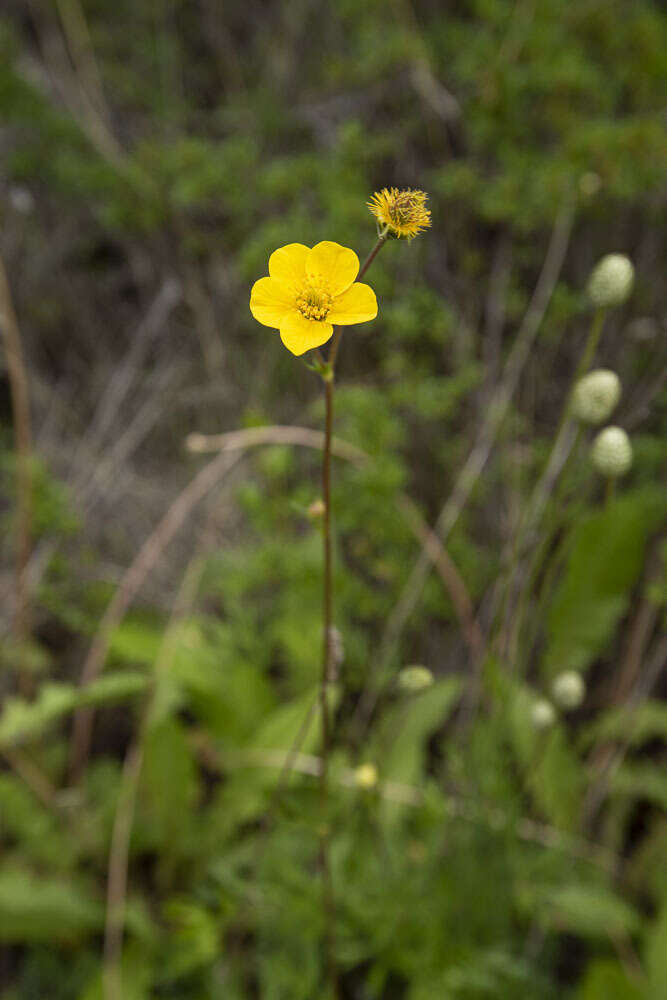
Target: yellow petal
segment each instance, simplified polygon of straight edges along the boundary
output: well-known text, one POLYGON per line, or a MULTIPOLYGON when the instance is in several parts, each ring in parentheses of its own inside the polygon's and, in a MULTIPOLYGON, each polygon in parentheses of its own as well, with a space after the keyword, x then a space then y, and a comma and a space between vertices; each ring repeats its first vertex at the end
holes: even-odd
POLYGON ((301 243, 292 243, 274 251, 269 258, 269 273, 271 277, 292 283, 302 283, 305 277, 305 269, 306 259, 311 250, 301 243))
POLYGON ((328 322, 308 320, 297 311, 293 310, 284 316, 280 328, 280 334, 282 342, 293 354, 298 356, 309 350, 320 346, 328 341, 333 334, 333 326, 328 322))
POLYGON ((354 283, 347 291, 335 298, 327 320, 335 325, 350 325, 365 322, 375 318, 378 311, 376 296, 370 286, 362 283, 354 283))
POLYGON ((324 241, 314 246, 308 255, 305 266, 307 276, 315 284, 326 283, 331 296, 341 295, 354 282, 359 270, 359 261, 355 252, 334 242, 324 241))
POLYGON ((290 287, 286 282, 270 277, 263 277, 254 283, 251 293, 250 304, 250 309, 255 319, 263 325, 278 329, 285 314, 294 307, 294 295, 290 287))

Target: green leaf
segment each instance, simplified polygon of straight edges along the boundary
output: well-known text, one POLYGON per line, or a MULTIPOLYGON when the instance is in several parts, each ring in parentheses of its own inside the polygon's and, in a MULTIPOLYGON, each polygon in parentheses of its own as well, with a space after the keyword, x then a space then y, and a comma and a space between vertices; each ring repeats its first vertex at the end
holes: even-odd
POLYGON ((583 670, 604 650, 627 607, 630 591, 637 579, 643 563, 644 549, 649 536, 664 516, 664 505, 658 492, 647 489, 621 498, 576 523, 566 543, 569 556, 564 576, 554 597, 548 619, 548 642, 544 660, 544 668, 548 676, 566 669, 583 670))
POLYGON ((649 988, 646 1000, 663 1000, 667 995, 667 905, 664 905, 646 937, 645 946, 645 961, 649 982, 649 988))
POLYGON ((184 840, 191 826, 191 820, 199 793, 196 767, 183 726, 175 720, 167 718, 149 727, 145 743, 145 751, 141 777, 139 806, 137 814, 137 838, 142 846, 162 849, 167 865, 180 853, 184 840))
POLYGON ((71 942, 100 929, 103 922, 104 908, 76 878, 53 878, 42 874, 38 876, 22 869, 8 867, 0 871, 0 941, 21 943, 30 942, 71 942))
POLYGON ((595 961, 588 967, 584 980, 576 994, 577 1000, 647 1000, 645 993, 637 986, 629 981, 623 968, 618 962, 607 959, 595 961))
POLYGON ((444 725, 462 689, 462 680, 457 677, 449 677, 435 682, 432 686, 419 694, 405 698, 386 714, 378 737, 368 756, 377 762, 382 778, 404 783, 420 782, 424 776, 427 739, 440 727, 444 725))
POLYGON ((33 702, 18 698, 7 698, 4 710, 0 716, 0 745, 13 745, 38 736, 50 725, 61 717, 82 706, 97 706, 141 694, 147 687, 150 681, 145 675, 132 672, 120 672, 103 676, 83 688, 57 683, 46 683, 40 687, 37 697, 33 702))
POLYGON ((653 700, 649 700, 635 707, 620 706, 608 709, 586 728, 585 745, 619 739, 633 746, 639 746, 653 739, 667 741, 667 704, 653 700))
POLYGON ((219 953, 219 928, 211 912, 196 903, 186 899, 172 899, 166 903, 164 913, 169 925, 169 931, 164 944, 164 960, 159 971, 159 981, 165 983, 172 982, 213 961, 219 953))
POLYGON ((596 885, 574 884, 564 884, 548 892, 545 899, 547 920, 553 927, 586 937, 595 938, 606 938, 612 936, 635 933, 641 928, 641 919, 632 907, 609 889, 596 885))

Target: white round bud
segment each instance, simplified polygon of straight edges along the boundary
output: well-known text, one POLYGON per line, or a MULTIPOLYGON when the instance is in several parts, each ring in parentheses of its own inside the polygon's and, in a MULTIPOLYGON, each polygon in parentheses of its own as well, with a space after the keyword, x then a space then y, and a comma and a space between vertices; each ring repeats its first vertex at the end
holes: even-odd
POLYGON ((554 723, 556 719, 556 712, 551 702, 546 699, 538 699, 532 704, 530 716, 532 725, 537 729, 542 730, 550 728, 554 723))
POLYGON ((580 673, 572 670, 561 672, 555 679, 552 686, 552 693, 555 701, 563 709, 570 710, 578 708, 582 703, 584 699, 586 690, 584 681, 580 673))
POLYGON ((572 397, 572 412, 574 416, 584 423, 595 425, 599 424, 608 419, 618 403, 621 393, 621 383, 615 372, 607 369, 597 369, 586 375, 577 382, 572 397))
POLYGON ((371 763, 366 763, 357 767, 354 771, 354 779, 356 786, 364 790, 371 790, 377 785, 378 777, 377 767, 371 763))
POLYGON ((411 693, 415 693, 424 690, 432 685, 434 680, 433 675, 429 669, 423 666, 417 665, 413 665, 403 668, 398 675, 398 683, 400 688, 404 691, 411 693))
POLYGON ((633 457, 631 442, 627 434, 622 428, 615 426, 608 426, 598 433, 593 442, 591 452, 593 464, 599 473, 608 478, 614 478, 622 476, 631 468, 633 457))
POLYGON ((592 197, 599 192, 602 185, 602 181, 599 175, 591 170, 583 174, 579 177, 578 184, 579 190, 582 195, 586 197, 592 197))
POLYGON ((598 308, 604 308, 619 305, 625 302, 631 293, 634 281, 634 266, 628 257, 622 254, 615 253, 604 256, 594 268, 589 278, 587 289, 589 298, 592 304, 598 308))

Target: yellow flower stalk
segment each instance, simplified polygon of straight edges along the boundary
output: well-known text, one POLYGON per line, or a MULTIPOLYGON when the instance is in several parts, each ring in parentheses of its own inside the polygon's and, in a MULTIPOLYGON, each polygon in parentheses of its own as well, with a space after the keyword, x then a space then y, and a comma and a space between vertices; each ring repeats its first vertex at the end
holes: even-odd
POLYGON ((378 312, 376 297, 370 286, 355 281, 359 271, 359 259, 354 251, 331 241, 323 241, 311 248, 299 243, 289 244, 272 252, 269 261, 269 276, 256 280, 251 292, 250 309, 254 318, 263 325, 279 330, 282 343, 295 355, 300 355, 327 342, 332 337, 334 325, 353 325, 374 319, 378 312))
POLYGON ((396 237, 411 240, 423 230, 431 227, 431 213, 426 207, 427 194, 420 190, 405 189, 401 190, 394 187, 375 192, 368 204, 369 209, 376 218, 380 229, 388 231, 396 237))

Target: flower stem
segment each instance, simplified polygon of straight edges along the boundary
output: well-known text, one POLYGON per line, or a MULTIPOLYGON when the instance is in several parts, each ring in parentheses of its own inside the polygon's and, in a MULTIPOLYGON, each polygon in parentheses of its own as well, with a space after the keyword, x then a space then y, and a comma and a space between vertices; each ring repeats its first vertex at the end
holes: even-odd
POLYGON ((33 692, 33 679, 24 662, 27 652, 25 647, 30 638, 30 610, 28 568, 31 550, 32 514, 32 438, 30 408, 27 374, 23 356, 19 326, 12 299, 9 282, 3 262, 0 257, 0 337, 4 340, 14 429, 16 460, 17 542, 16 551, 14 633, 18 645, 19 673, 19 689, 25 697, 33 692))
POLYGON ((331 444, 333 417, 334 391, 333 376, 324 380, 325 404, 325 437, 322 470, 322 488, 324 508, 323 533, 324 557, 323 626, 323 650, 320 695, 321 728, 322 740, 320 777, 320 865, 323 883, 325 968, 327 984, 332 998, 337 998, 338 990, 335 957, 335 911, 329 855, 328 770, 330 747, 330 724, 328 698, 328 688, 331 677, 332 589, 331 488, 331 444))
MULTIPOLYGON (((323 648, 320 692, 321 736, 321 761, 319 777, 320 799, 320 826, 319 861, 323 885, 324 925, 324 951, 325 973, 328 992, 327 1000, 337 1000, 339 993, 335 954, 335 903, 330 863, 329 770, 329 761, 331 741, 331 726, 327 691, 333 675, 332 629, 333 582, 331 508, 331 451, 334 405, 334 386, 335 364, 343 330, 339 326, 334 333, 323 379, 325 400, 325 435, 322 465, 322 498, 324 505, 323 530, 324 574, 323 589, 323 648)), ((362 278, 386 241, 386 232, 381 234, 359 271, 358 279, 362 278)))
POLYGON ((605 506, 608 507, 612 504, 615 496, 615 491, 616 481, 614 477, 609 477, 606 482, 605 495, 605 506))
MULTIPOLYGON (((380 234, 376 243, 368 255, 361 267, 356 279, 358 282, 362 279, 387 239, 387 230, 380 234)), ((337 327, 334 332, 328 359, 328 362, 333 376, 334 368, 343 331, 343 327, 337 327)))

